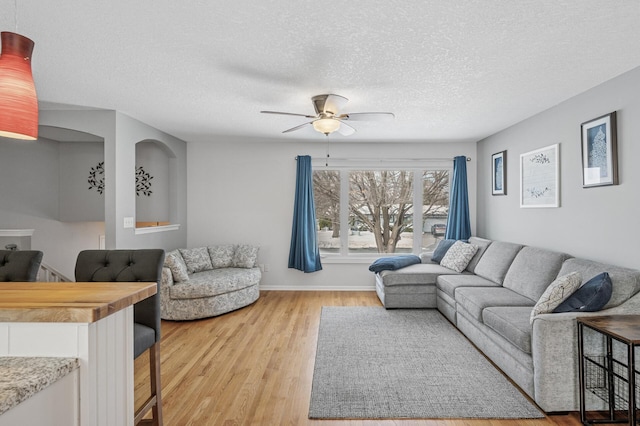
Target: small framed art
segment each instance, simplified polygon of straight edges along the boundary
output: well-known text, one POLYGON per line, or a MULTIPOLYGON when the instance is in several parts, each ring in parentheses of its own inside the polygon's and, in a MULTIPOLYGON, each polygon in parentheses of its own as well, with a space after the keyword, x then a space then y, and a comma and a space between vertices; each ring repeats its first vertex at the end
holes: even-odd
POLYGON ((617 140, 616 121, 616 111, 586 122, 581 124, 582 144, 582 164, 583 188, 618 184, 617 140))
POLYGON ((507 195, 506 169, 507 165, 506 160, 506 150, 500 152, 493 154, 491 158, 492 164, 491 171, 492 169, 492 195, 507 195))
POLYGON ((520 208, 529 208, 559 207, 560 199, 559 194, 560 190, 559 181, 559 144, 555 144, 525 153, 520 155, 520 208))

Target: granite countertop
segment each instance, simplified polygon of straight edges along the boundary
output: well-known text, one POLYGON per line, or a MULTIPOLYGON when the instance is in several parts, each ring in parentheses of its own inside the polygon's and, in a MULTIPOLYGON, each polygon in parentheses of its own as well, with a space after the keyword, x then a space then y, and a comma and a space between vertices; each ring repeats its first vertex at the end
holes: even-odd
POLYGON ((0 357, 0 414, 9 410, 78 368, 79 364, 77 358, 43 357, 0 357))

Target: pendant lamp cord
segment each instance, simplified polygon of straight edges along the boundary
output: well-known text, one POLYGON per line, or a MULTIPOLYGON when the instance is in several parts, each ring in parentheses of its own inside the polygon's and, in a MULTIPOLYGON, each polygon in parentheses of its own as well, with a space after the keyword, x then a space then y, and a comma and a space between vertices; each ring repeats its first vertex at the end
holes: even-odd
POLYGON ((14 16, 15 32, 18 33, 18 0, 14 0, 14 16))

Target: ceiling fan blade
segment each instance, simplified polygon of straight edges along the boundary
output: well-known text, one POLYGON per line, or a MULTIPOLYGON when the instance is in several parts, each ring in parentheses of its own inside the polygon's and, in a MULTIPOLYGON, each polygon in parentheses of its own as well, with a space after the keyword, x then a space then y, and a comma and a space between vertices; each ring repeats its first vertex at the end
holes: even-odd
POLYGON ((318 115, 322 113, 330 113, 336 115, 339 110, 348 102, 348 99, 342 96, 333 94, 325 94, 312 97, 312 101, 316 112, 318 115))
POLYGON ((300 129, 306 126, 311 124, 313 122, 309 122, 302 124, 286 130, 281 133, 287 133, 295 131, 300 129))
POLYGON ((300 116, 308 118, 317 118, 314 116, 307 115, 303 114, 291 113, 286 112, 270 111, 260 111, 261 113, 270 114, 286 115, 295 116, 300 116))
POLYGON ((357 131, 356 130, 355 128, 342 121, 341 120, 341 124, 337 131, 342 135, 344 136, 348 136, 353 134, 357 131))
POLYGON ((391 120, 395 118, 395 114, 388 112, 365 112, 363 113, 355 113, 341 114, 338 118, 342 120, 361 121, 386 121, 391 120))

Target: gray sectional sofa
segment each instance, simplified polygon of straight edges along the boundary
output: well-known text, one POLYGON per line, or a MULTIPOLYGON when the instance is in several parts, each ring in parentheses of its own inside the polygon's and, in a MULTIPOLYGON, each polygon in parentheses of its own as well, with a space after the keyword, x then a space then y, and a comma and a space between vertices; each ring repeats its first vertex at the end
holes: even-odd
MULTIPOLYGON (((478 250, 465 270, 459 273, 432 262, 430 254, 422 254, 422 263, 393 271, 382 271, 376 275, 376 291, 385 308, 436 308, 448 319, 546 412, 579 411, 579 389, 576 316, 584 315, 640 314, 640 271, 572 257, 567 254, 529 246, 472 237, 468 242, 477 246, 478 250), (612 295, 604 309, 597 312, 544 313, 530 318, 534 306, 554 279, 578 271, 584 282, 603 272, 608 272, 612 283, 612 295)), ((586 351, 601 352, 602 340, 596 336, 588 341, 586 351)))
POLYGON ((224 314, 251 304, 259 298, 259 286, 261 278, 261 269, 256 266, 258 247, 247 245, 216 245, 204 247, 175 250, 167 253, 163 267, 160 291, 161 311, 161 318, 167 320, 191 320, 205 318, 224 314))

